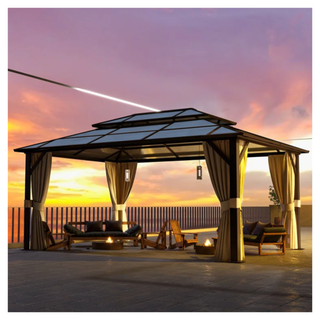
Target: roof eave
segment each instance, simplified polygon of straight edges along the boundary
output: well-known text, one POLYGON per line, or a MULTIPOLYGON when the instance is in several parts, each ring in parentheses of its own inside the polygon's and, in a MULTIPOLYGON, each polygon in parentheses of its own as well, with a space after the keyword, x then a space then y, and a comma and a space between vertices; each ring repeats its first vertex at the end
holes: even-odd
POLYGON ((73 150, 94 149, 112 147, 138 146, 145 145, 151 145, 171 143, 202 141, 211 140, 223 140, 242 135, 242 133, 236 132, 231 134, 223 134, 199 136, 194 136, 169 138, 141 140, 126 141, 103 143, 89 144, 66 146, 49 147, 35 148, 22 148, 14 149, 15 152, 31 153, 38 152, 49 152, 54 151, 73 150))

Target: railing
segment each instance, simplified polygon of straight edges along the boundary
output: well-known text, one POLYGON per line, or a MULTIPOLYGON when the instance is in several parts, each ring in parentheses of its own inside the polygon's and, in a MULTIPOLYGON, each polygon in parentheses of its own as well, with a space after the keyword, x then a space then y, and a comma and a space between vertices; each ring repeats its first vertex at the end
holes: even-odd
MULTIPOLYGON (((179 220, 182 230, 193 229, 213 228, 219 226, 221 212, 220 207, 126 207, 128 221, 134 221, 141 225, 145 232, 156 232, 160 230, 164 221, 175 219, 179 220)), ((45 212, 46 220, 50 228, 53 233, 62 233, 64 224, 70 221, 86 221, 111 220, 112 207, 46 207, 45 212)), ((16 243, 23 242, 24 228, 24 208, 12 207, 8 209, 8 243, 16 243)), ((270 212, 269 207, 243 207, 243 220, 255 221, 270 222, 270 212)), ((80 228, 84 231, 84 225, 80 228)))

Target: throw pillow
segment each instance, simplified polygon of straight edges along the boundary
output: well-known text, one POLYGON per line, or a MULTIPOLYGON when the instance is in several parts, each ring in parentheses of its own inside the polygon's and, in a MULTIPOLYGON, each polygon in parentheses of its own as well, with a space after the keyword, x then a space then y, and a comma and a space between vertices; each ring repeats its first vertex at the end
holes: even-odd
POLYGON ((253 222, 246 221, 243 227, 243 234, 252 234, 252 233, 256 226, 258 222, 259 221, 253 222))
POLYGON ((106 220, 105 222, 106 226, 105 231, 122 231, 122 221, 110 221, 106 220))
POLYGON ((131 237, 136 237, 139 233, 142 228, 141 226, 137 224, 137 225, 134 226, 125 231, 124 233, 128 234, 131 237))
POLYGON ((263 223, 259 221, 258 221, 252 233, 253 234, 258 236, 262 233, 264 228, 267 227, 271 227, 271 223, 263 223))
POLYGON ((89 222, 91 221, 87 221, 85 222, 86 226, 86 232, 90 232, 103 231, 103 221, 97 221, 89 222))
POLYGON ((64 227, 65 231, 68 233, 72 234, 76 236, 80 236, 84 234, 84 232, 69 224, 65 224, 64 227))

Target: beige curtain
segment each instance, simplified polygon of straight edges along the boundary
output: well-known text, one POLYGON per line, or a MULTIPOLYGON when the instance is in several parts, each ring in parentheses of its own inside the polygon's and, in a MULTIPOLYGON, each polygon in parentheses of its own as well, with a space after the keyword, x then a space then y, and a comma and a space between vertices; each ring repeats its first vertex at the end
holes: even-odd
MULTIPOLYGON (((51 171, 52 159, 52 153, 48 151, 42 159, 32 173, 32 188, 33 208, 31 224, 31 250, 42 250, 46 249, 46 242, 43 224, 42 225, 42 221, 45 221, 44 210, 44 205, 47 195, 49 184, 51 171)), ((32 153, 31 156, 31 165, 33 166, 41 155, 41 153, 32 153)))
MULTIPOLYGON (((105 164, 107 179, 110 195, 113 207, 113 210, 111 218, 113 220, 120 220, 125 222, 127 221, 127 217, 125 209, 126 207, 126 202, 130 194, 134 181, 137 168, 137 163, 133 162, 127 163, 123 163, 105 162, 105 164), (130 170, 130 181, 126 182, 125 179, 125 172, 126 168, 130 170)), ((123 231, 128 229, 127 225, 123 225, 123 231)))
POLYGON ((295 155, 286 152, 284 155, 273 155, 268 157, 269 161, 269 165, 270 173, 273 185, 276 193, 281 203, 282 213, 282 223, 285 224, 287 233, 287 247, 294 249, 298 249, 296 218, 295 214, 294 201, 295 177, 293 165, 292 160, 295 161, 295 155))
MULTIPOLYGON (((221 205, 221 216, 219 230, 219 234, 215 256, 218 260, 225 261, 231 261, 230 227, 230 205, 234 206, 238 206, 239 204, 236 199, 230 199, 230 167, 213 149, 208 143, 203 142, 204 151, 207 165, 212 185, 221 205)), ((243 141, 239 141, 239 151, 242 156, 242 160, 239 167, 240 195, 240 203, 243 196, 243 190, 248 148, 248 144, 243 141)), ((245 257, 243 238, 243 225, 241 209, 240 209, 237 218, 238 237, 237 260, 239 262, 244 261, 245 257)), ((229 157, 229 140, 223 140, 221 141, 212 141, 228 159, 229 157)))
POLYGON ((249 143, 243 140, 239 140, 239 151, 240 159, 239 170, 240 190, 239 189, 240 197, 240 203, 241 207, 240 209, 240 213, 238 216, 238 220, 237 222, 240 227, 240 236, 242 240, 238 243, 238 252, 240 252, 241 261, 244 261, 245 257, 244 247, 243 240, 243 224, 242 211, 243 193, 244 189, 245 175, 247 163, 248 147, 249 143))

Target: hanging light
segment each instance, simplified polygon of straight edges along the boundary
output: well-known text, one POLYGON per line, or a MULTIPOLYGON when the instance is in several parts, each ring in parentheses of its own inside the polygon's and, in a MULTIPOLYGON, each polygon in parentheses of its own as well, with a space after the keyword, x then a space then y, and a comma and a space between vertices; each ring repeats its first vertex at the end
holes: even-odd
POLYGON ((125 182, 130 182, 130 169, 126 169, 125 172, 125 182))
POLYGON ((199 165, 197 167, 197 180, 202 180, 202 167, 203 166, 199 165))
MULTIPOLYGON (((200 158, 199 160, 199 165, 197 167, 197 180, 202 180, 202 167, 200 163, 200 158)), ((199 158, 200 156, 200 144, 199 146, 199 158)))

